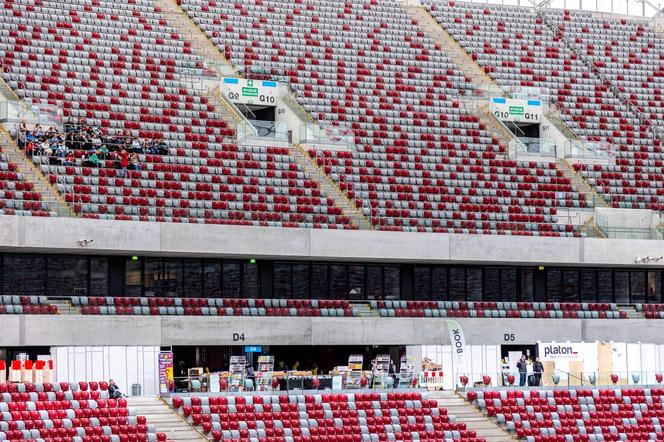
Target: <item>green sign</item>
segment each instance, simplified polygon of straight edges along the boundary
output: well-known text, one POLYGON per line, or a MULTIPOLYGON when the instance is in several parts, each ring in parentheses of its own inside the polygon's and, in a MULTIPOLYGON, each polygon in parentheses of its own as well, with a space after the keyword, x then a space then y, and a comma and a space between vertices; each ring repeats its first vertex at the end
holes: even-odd
POLYGON ((242 95, 246 97, 257 97, 258 95, 258 88, 248 87, 242 87, 242 95))
POLYGON ((509 113, 513 115, 523 115, 524 113, 524 107, 520 106, 509 106, 509 113))

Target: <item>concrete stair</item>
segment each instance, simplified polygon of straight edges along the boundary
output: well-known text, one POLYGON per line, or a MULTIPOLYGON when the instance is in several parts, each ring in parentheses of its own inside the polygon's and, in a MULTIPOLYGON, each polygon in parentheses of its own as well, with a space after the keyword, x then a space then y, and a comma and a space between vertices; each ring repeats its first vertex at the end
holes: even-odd
POLYGON ((517 438, 504 430, 494 421, 490 419, 454 392, 450 391, 430 392, 429 398, 437 400, 439 407, 443 407, 447 409, 449 415, 455 415, 457 420, 466 423, 469 430, 476 431, 478 438, 484 438, 490 442, 503 442, 517 440, 517 438))
POLYGON ((11 136, 4 124, 0 125, 0 146, 2 150, 7 156, 9 160, 17 166, 18 170, 26 179, 34 184, 35 190, 39 192, 43 201, 47 203, 51 212, 55 212, 60 217, 75 217, 76 215, 57 190, 42 173, 40 169, 30 160, 18 146, 16 142, 11 136))
POLYGON ((579 192, 585 194, 587 198, 592 197, 595 208, 605 208, 610 206, 606 201, 603 196, 596 192, 595 190, 582 175, 575 170, 570 162, 560 157, 556 162, 557 169, 563 172, 564 176, 569 179, 573 187, 579 192))
POLYGON ((55 306, 58 310, 58 315, 81 315, 80 309, 76 306, 72 305, 70 300, 64 299, 47 299, 48 304, 55 306))
POLYGON ((355 316, 362 317, 374 317, 379 316, 379 312, 371 309, 369 305, 370 304, 362 303, 360 304, 351 304, 351 308, 355 316))
POLYGON ((177 0, 156 0, 156 5, 160 8, 162 13, 170 24, 175 27, 182 38, 191 43, 192 47, 198 55, 202 57, 208 65, 213 64, 219 75, 231 77, 237 77, 241 76, 220 50, 204 31, 200 29, 194 21, 179 4, 177 0))
POLYGON ((563 121, 561 117, 561 113, 558 107, 550 103, 544 115, 549 121, 553 125, 569 140, 578 140, 578 137, 567 124, 563 121))
POLYGON ((634 306, 626 305, 620 305, 617 307, 619 311, 622 311, 626 312, 628 320, 629 319, 645 319, 645 315, 641 312, 636 310, 634 306))
MULTIPOLYGON (((236 69, 230 61, 226 59, 223 53, 219 48, 196 23, 179 4, 177 0, 156 0, 156 4, 166 17, 167 21, 177 29, 182 38, 189 42, 198 55, 202 57, 208 65, 213 65, 217 73, 218 78, 215 85, 209 82, 201 87, 202 91, 219 112, 223 115, 226 121, 247 125, 247 131, 255 131, 236 107, 221 94, 219 81, 221 77, 245 78, 244 74, 236 69)), ((298 102, 292 90, 288 90, 287 94, 281 98, 282 102, 291 109, 300 120, 300 124, 318 124, 298 102)))
POLYGON ((591 217, 580 226, 580 233, 585 233, 587 237, 596 238, 605 238, 606 236, 603 231, 599 229, 595 223, 594 217, 591 217))
MULTIPOLYGON (((484 70, 444 27, 437 22, 427 9, 422 6, 405 6, 405 8, 418 23, 423 30, 437 43, 446 54, 461 70, 466 77, 470 78, 474 86, 490 96, 508 96, 503 90, 484 70)), ((466 103, 461 102, 463 106, 478 116, 485 127, 499 142, 506 146, 517 137, 510 130, 489 111, 488 104, 466 103)), ((577 140, 577 136, 561 118, 559 110, 555 107, 547 106, 544 116, 554 126, 568 139, 577 140)))
POLYGON ((289 148, 290 153, 294 156, 297 162, 308 175, 312 179, 317 181, 322 189, 325 191, 326 195, 333 198, 336 204, 341 210, 343 215, 349 217, 352 223, 357 226, 362 230, 373 230, 373 227, 369 221, 364 215, 361 210, 355 206, 355 205, 327 175, 318 165, 315 160, 309 156, 304 147, 298 144, 289 148))
MULTIPOLYGON (((417 21, 420 26, 435 42, 439 44, 442 50, 460 69, 465 76, 469 78, 477 89, 482 90, 491 95, 504 96, 502 89, 448 32, 444 27, 439 24, 423 6, 405 6, 404 8, 410 13, 411 17, 417 21)), ((488 109, 488 101, 480 106, 479 101, 473 102, 467 102, 461 101, 461 105, 478 116, 485 127, 500 143, 507 147, 515 135, 504 126, 488 109)))
MULTIPOLYGON (((188 85, 206 96, 218 112, 222 114, 224 121, 239 123, 244 122, 244 117, 219 93, 220 77, 241 77, 240 73, 236 71, 231 62, 226 59, 224 55, 219 49, 178 4, 176 0, 156 0, 156 4, 170 25, 174 27, 182 38, 190 43, 192 48, 206 63, 209 67, 213 67, 218 76, 210 78, 202 78, 197 81, 191 78, 188 85)), ((189 79, 185 76, 181 76, 180 81, 186 85, 189 79)))
POLYGON ((208 440, 205 436, 192 427, 181 417, 165 402, 158 397, 133 397, 127 398, 128 406, 136 409, 136 415, 145 416, 148 424, 155 424, 158 432, 165 433, 168 441, 195 441, 208 440))

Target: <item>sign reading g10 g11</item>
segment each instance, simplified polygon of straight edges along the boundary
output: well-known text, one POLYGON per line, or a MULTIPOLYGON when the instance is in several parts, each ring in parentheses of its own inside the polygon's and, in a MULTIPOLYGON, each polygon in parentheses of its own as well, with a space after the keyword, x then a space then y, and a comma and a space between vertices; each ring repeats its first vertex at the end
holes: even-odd
POLYGON ((541 121, 542 109, 541 100, 535 100, 513 99, 498 97, 491 98, 490 110, 496 118, 502 121, 506 121, 526 123, 538 123, 541 121))
POLYGON ((259 105, 268 106, 276 106, 276 102, 278 87, 278 83, 273 81, 249 80, 238 78, 223 78, 221 82, 221 88, 224 94, 235 104, 259 105))

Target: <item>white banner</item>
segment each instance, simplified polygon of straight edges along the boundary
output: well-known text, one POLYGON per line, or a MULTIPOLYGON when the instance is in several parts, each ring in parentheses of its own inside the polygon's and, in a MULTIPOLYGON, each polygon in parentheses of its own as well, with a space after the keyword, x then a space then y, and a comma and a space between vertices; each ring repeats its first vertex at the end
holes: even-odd
POLYGON ((276 106, 278 91, 278 83, 274 81, 250 80, 239 78, 221 78, 221 89, 226 96, 235 104, 261 105, 268 106, 276 106))
POLYGON ((583 360, 583 344, 561 343, 538 343, 538 352, 539 356, 542 361, 571 360, 583 360))
POLYGON ((498 97, 493 97, 490 102, 490 110, 498 120, 505 121, 531 123, 540 123, 542 114, 542 104, 540 100, 535 100, 513 99, 498 97))
POLYGON ((446 320, 447 326, 451 343, 452 351, 456 365, 455 369, 457 373, 462 373, 464 369, 465 359, 467 350, 464 333, 462 328, 458 322, 454 320, 446 320))

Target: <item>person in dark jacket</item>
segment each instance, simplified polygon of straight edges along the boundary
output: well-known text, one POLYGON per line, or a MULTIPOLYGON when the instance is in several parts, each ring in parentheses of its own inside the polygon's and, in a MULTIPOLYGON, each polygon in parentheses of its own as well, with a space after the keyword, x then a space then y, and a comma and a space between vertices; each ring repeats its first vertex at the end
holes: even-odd
POLYGON ((120 390, 118 386, 116 384, 113 379, 110 379, 108 388, 110 399, 115 399, 123 397, 123 395, 120 390))
POLYGON ((527 377, 527 367, 528 365, 525 354, 524 356, 523 354, 517 363, 517 370, 518 368, 520 378, 519 379, 519 386, 521 386, 522 387, 526 385, 527 377))
POLYGON ((535 378, 536 383, 536 387, 541 385, 541 380, 543 372, 543 365, 538 356, 533 364, 533 370, 535 378))

